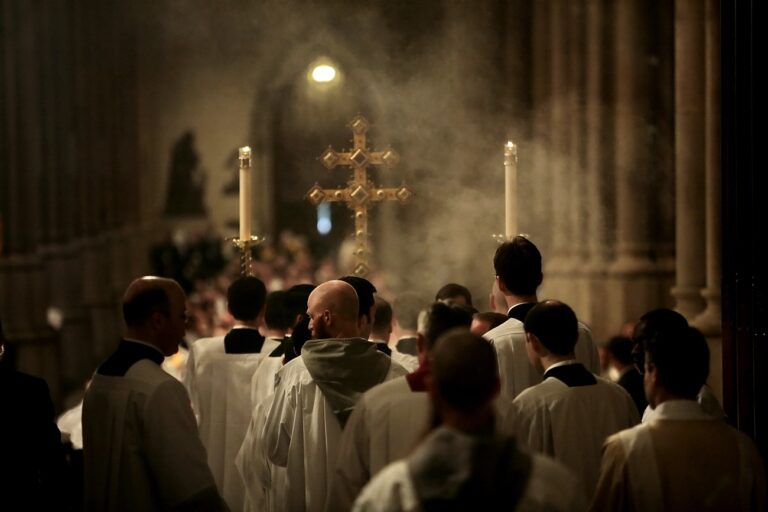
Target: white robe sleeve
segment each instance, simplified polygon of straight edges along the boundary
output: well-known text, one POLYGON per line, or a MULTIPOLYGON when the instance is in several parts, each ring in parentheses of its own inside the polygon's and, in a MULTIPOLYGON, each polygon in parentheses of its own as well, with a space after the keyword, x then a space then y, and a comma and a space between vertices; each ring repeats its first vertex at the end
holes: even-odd
MULTIPOLYGON (((286 467, 288 462, 289 449, 291 441, 291 437, 297 412, 297 391, 294 386, 279 378, 276 384, 274 398, 268 412, 263 434, 267 456, 271 462, 279 466, 286 467)), ((298 411, 299 416, 302 411, 298 411)))

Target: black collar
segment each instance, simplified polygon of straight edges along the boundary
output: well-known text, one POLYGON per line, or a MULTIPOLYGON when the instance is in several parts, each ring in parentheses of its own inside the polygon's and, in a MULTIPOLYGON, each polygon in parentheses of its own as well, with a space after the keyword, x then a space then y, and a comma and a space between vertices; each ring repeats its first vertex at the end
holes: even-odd
POLYGON ((229 331, 224 338, 225 353, 230 354, 239 354, 260 353, 264 343, 265 339, 256 329, 246 328, 237 328, 229 331))
POLYGON ((520 303, 513 306, 508 312, 508 317, 516 319, 520 321, 520 322, 524 322, 527 314, 535 305, 535 302, 530 302, 526 303, 520 303))
POLYGON ((418 355, 417 342, 417 337, 408 337, 406 338, 402 338, 398 340, 396 346, 396 350, 401 353, 416 356, 418 355))
POLYGON ((561 381, 569 387, 573 387, 593 385, 598 384, 595 376, 591 373, 580 363, 574 363, 560 366, 550 367, 544 374, 544 378, 553 377, 561 381))
POLYGON ((146 344, 123 339, 113 354, 108 357, 98 368, 97 373, 102 375, 120 377, 124 376, 127 372, 134 364, 143 359, 148 359, 159 365, 163 362, 164 358, 163 354, 157 349, 146 344))

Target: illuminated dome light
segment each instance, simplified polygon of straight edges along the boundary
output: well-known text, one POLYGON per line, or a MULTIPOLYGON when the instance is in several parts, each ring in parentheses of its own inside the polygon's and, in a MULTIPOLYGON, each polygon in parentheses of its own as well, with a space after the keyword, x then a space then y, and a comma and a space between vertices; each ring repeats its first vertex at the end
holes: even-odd
POLYGON ((332 65, 322 64, 314 67, 311 73, 311 76, 314 81, 320 83, 325 83, 333 81, 336 77, 337 73, 336 69, 332 65))

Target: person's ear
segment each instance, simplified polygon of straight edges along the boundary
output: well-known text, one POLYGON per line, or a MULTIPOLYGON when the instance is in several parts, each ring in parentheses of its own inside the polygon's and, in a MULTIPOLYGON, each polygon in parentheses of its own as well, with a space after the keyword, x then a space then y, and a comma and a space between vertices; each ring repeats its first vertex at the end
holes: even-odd
POLYGON ((496 274, 495 278, 497 285, 499 289, 502 293, 508 292, 508 290, 502 279, 497 275, 496 274))
POLYGON ((653 385, 658 385, 658 372, 656 367, 653 362, 646 361, 644 364, 645 373, 650 380, 653 385))
POLYGON ((537 356, 541 357, 543 351, 543 347, 540 341, 536 335, 530 332, 526 332, 526 341, 530 346, 533 351, 537 356))
POLYGON ((156 311, 151 314, 150 321, 151 326, 155 329, 159 329, 163 327, 167 320, 167 315, 160 311, 156 311))

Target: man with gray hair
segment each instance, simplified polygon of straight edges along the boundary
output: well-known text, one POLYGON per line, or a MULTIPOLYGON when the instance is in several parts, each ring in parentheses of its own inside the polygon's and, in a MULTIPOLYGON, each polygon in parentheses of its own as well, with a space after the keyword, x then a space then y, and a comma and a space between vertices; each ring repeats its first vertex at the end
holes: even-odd
POLYGON ((357 294, 351 285, 337 279, 320 285, 309 295, 307 311, 312 338, 303 345, 301 356, 284 365, 276 375, 274 399, 268 413, 263 437, 268 458, 275 465, 285 467, 287 483, 282 501, 287 511, 324 511, 332 477, 328 472, 336 458, 342 431, 357 401, 364 392, 383 381, 405 374, 405 370, 367 340, 360 337, 357 294))

